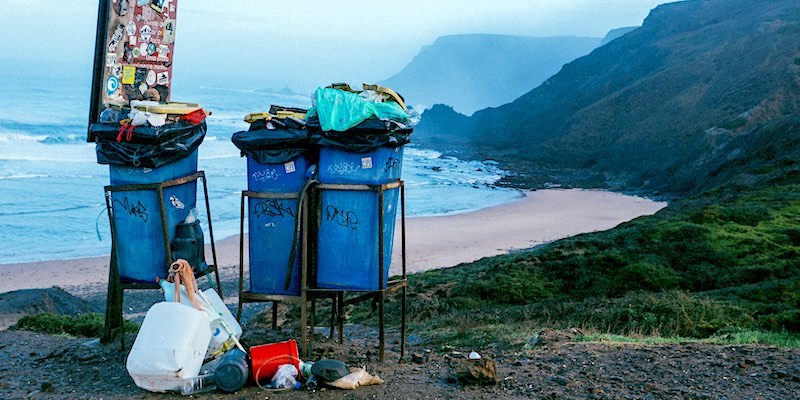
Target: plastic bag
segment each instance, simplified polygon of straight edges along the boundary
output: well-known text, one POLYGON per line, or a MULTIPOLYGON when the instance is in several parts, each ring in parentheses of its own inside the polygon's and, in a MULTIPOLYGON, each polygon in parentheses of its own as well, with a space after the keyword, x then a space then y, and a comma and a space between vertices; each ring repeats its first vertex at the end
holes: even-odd
POLYGON ((383 384, 385 381, 378 376, 369 374, 363 367, 361 368, 351 368, 351 373, 335 381, 327 383, 328 385, 342 389, 353 390, 360 386, 383 384))
POLYGON ((292 364, 284 364, 279 367, 274 376, 272 382, 272 388, 294 388, 297 386, 297 382, 296 378, 298 374, 297 368, 292 364))
POLYGON ((392 102, 377 103, 363 100, 358 94, 331 88, 318 88, 314 95, 314 106, 309 112, 307 119, 315 115, 319 118, 320 124, 323 131, 345 131, 372 117, 382 120, 390 120, 400 122, 408 122, 408 115, 399 104, 392 102))
POLYGON ((156 168, 185 158, 192 154, 201 144, 206 133, 206 121, 195 125, 182 121, 177 123, 169 124, 157 128, 146 126, 135 126, 131 142, 117 142, 116 139, 119 134, 120 128, 119 124, 103 123, 93 124, 90 128, 91 134, 97 138, 96 148, 98 163, 130 166, 144 168, 156 168))

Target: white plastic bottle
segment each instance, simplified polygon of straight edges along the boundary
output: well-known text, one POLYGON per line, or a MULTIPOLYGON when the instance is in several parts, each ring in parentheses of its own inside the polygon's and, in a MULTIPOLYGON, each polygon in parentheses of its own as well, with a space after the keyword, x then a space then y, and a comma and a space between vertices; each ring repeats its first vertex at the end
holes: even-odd
POLYGON ((214 378, 214 374, 213 373, 185 379, 181 382, 181 386, 180 390, 183 395, 188 395, 202 393, 211 391, 217 388, 214 378))

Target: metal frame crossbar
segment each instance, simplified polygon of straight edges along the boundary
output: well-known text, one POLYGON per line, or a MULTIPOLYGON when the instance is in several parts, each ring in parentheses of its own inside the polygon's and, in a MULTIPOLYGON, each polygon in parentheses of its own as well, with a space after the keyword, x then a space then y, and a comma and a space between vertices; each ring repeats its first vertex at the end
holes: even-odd
POLYGON ((104 187, 107 211, 110 223, 112 246, 109 269, 109 276, 104 329, 101 339, 101 343, 109 343, 119 334, 121 346, 124 350, 123 311, 124 290, 161 289, 157 283, 136 283, 123 281, 120 276, 116 250, 117 238, 117 232, 112 204, 112 197, 114 192, 141 191, 156 191, 160 205, 159 210, 165 254, 165 265, 168 266, 173 262, 170 245, 163 192, 165 188, 177 186, 197 180, 202 180, 213 263, 204 271, 197 272, 196 277, 201 277, 211 273, 215 273, 217 288, 221 297, 223 297, 218 267, 206 178, 204 171, 199 171, 184 177, 156 183, 117 185, 108 185, 104 187))

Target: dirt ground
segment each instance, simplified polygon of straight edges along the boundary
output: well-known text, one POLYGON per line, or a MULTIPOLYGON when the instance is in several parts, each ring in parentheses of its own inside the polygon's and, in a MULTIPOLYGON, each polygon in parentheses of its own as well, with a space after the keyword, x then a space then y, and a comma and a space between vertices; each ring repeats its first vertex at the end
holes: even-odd
MULTIPOLYGON (((330 328, 318 327, 311 361, 325 358, 342 360, 350 366, 363 366, 386 381, 383 385, 362 387, 352 391, 324 388, 313 391, 277 391, 262 389, 250 382, 239 392, 230 395, 217 391, 192 396, 196 398, 245 399, 491 399, 795 399, 800 398, 800 349, 782 349, 759 346, 725 346, 690 344, 652 345, 575 342, 573 331, 543 331, 535 347, 513 350, 427 347, 415 332, 408 332, 411 338, 404 360, 400 361, 399 329, 387 325, 385 362, 378 362, 377 328, 348 323, 344 330, 345 341, 343 345, 327 339, 330 328), (497 383, 489 386, 463 385, 456 377, 456 371, 466 363, 466 355, 473 350, 496 363, 497 383)), ((102 346, 85 338, 58 337, 22 331, 0 331, 0 399, 44 398, 67 399, 157 399, 184 398, 178 393, 151 393, 136 387, 125 368, 126 358, 135 337, 127 334, 124 350, 118 342, 102 346)), ((299 324, 288 322, 283 329, 273 330, 256 314, 266 308, 268 303, 246 304, 242 319, 246 322, 242 343, 246 346, 299 338, 299 324)), ((158 291, 126 291, 125 304, 126 318, 141 320, 150 305, 163 299, 158 291)), ((67 286, 66 290, 102 311, 105 301, 104 288, 67 286)), ((229 305, 235 312, 234 282, 224 282, 223 287, 229 305)))
MULTIPOLYGON (((362 387, 352 391, 324 388, 313 391, 275 391, 262 389, 250 383, 237 393, 227 394, 216 391, 192 396, 197 398, 266 399, 474 399, 800 399, 800 351, 756 346, 672 345, 640 345, 573 342, 570 332, 545 331, 538 346, 525 351, 511 352, 496 352, 491 349, 477 349, 482 355, 496 361, 498 382, 491 386, 462 385, 456 378, 454 366, 460 364, 471 349, 428 349, 421 345, 410 345, 406 359, 399 363, 397 331, 389 330, 386 362, 377 362, 376 333, 374 329, 351 325, 345 329, 346 340, 344 345, 325 340, 320 329, 312 359, 329 358, 342 360, 351 366, 366 366, 367 370, 386 380, 383 385, 362 387)), ((121 351, 119 344, 89 346, 86 339, 57 337, 21 331, 2 331, 0 335, 0 397, 7 399, 30 398, 97 399, 163 399, 184 397, 176 393, 160 394, 147 392, 136 387, 125 370, 125 361, 133 339, 132 335, 127 336, 125 350, 121 351)), ((289 328, 277 331, 260 328, 248 330, 244 342, 267 343, 295 336, 295 331, 289 328)))

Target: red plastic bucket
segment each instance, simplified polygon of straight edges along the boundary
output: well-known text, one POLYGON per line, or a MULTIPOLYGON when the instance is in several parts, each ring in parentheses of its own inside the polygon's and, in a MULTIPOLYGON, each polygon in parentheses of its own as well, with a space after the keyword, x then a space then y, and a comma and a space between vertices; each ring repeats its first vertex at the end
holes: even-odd
POLYGON ((297 345, 295 339, 282 342, 255 346, 250 347, 251 363, 254 382, 271 381, 280 366, 286 364, 293 364, 299 370, 299 355, 297 345))

